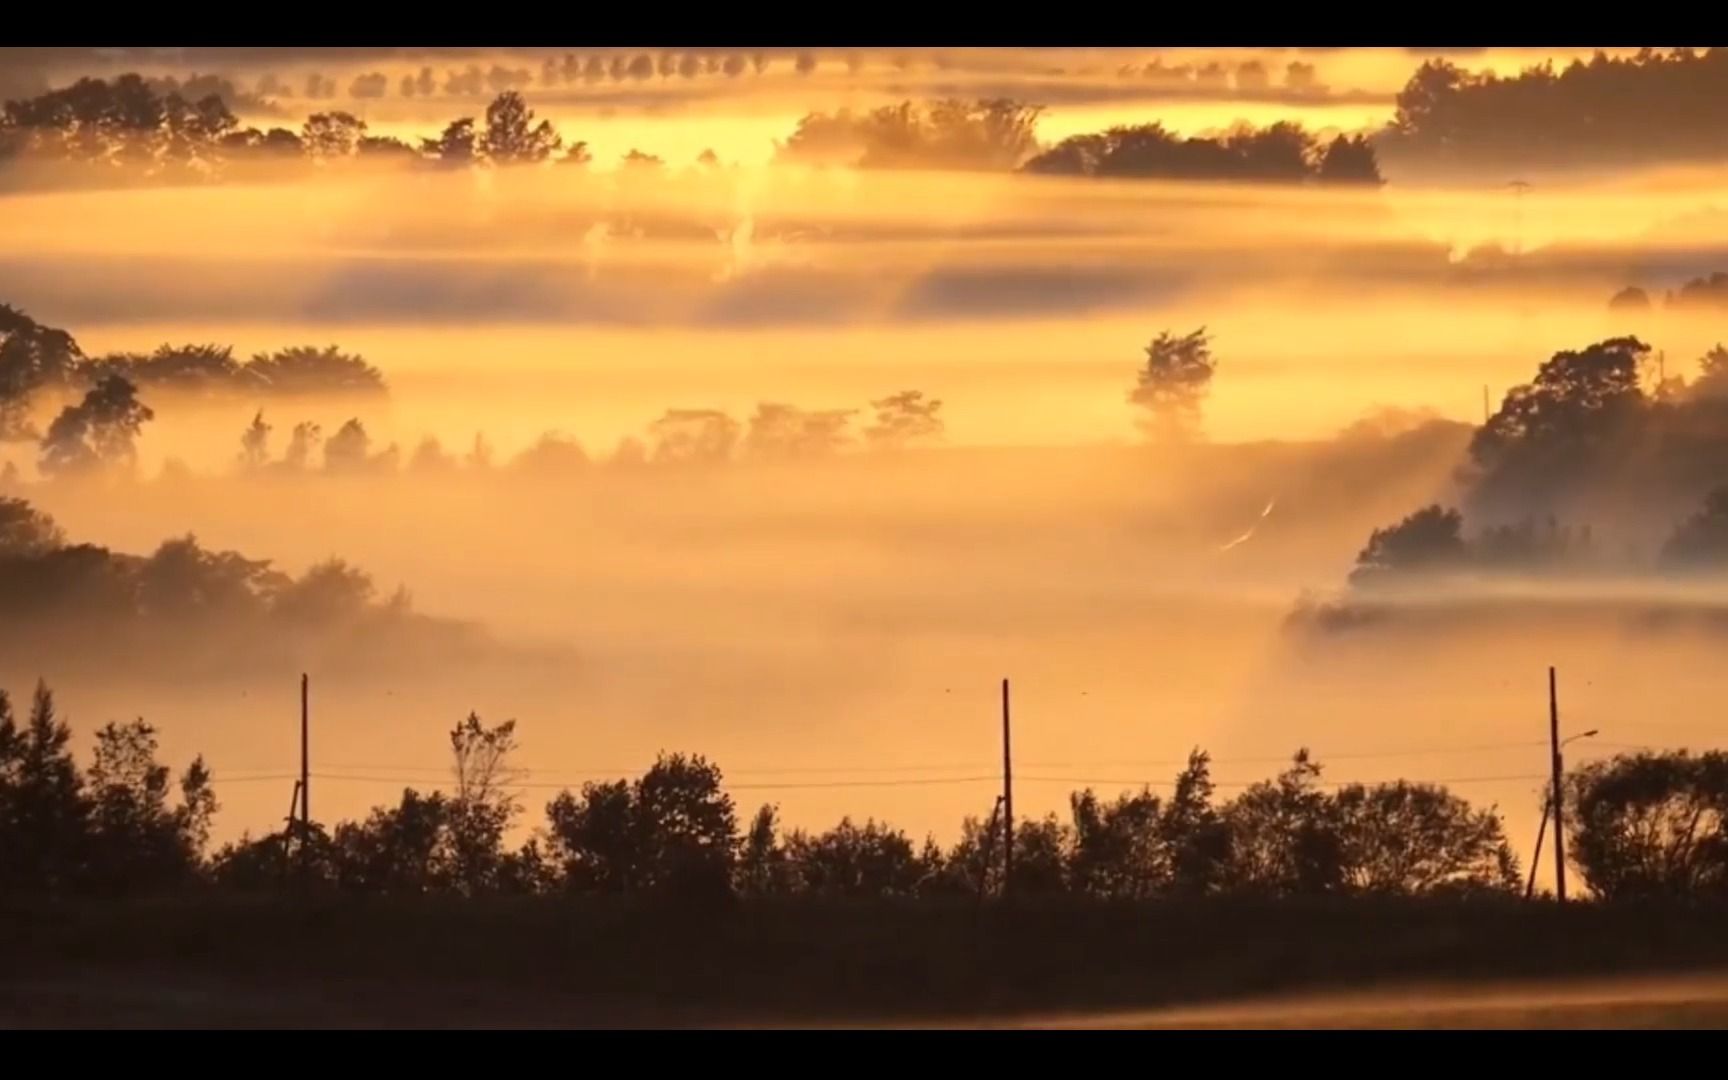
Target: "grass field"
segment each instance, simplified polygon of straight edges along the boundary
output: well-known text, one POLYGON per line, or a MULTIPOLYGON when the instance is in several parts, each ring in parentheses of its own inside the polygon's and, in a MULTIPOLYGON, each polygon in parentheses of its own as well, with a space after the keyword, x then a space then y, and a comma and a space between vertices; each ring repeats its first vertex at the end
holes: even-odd
POLYGON ((751 905, 706 912, 575 901, 246 901, 208 898, 157 902, 12 906, 0 911, 0 1026, 406 1027, 763 1026, 1464 1027, 1728 1026, 1728 920, 1710 908, 1619 909, 1502 903, 1063 904, 978 908, 970 904, 751 905))

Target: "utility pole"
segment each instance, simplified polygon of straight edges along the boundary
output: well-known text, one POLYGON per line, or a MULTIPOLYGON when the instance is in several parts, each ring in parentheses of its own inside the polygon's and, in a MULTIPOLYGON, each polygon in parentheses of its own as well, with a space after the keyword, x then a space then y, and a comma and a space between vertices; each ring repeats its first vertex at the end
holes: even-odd
POLYGON ((309 678, 303 673, 301 683, 301 734, 300 817, 302 829, 302 854, 306 852, 306 845, 310 835, 309 791, 309 678))
POLYGON ((1556 680, 1555 667, 1549 666, 1549 692, 1552 759, 1552 805, 1554 828, 1554 859, 1556 870, 1556 884, 1557 902, 1566 903, 1566 882, 1563 819, 1563 767, 1559 735, 1556 680))
POLYGON ((1529 900, 1533 897, 1535 885, 1550 808, 1547 800, 1545 800, 1527 883, 1525 899, 1529 900))
POLYGON ((983 854, 977 886, 977 896, 981 903, 986 896, 988 872, 993 854, 994 839, 1002 809, 1003 797, 999 795, 993 807, 983 840, 983 854))
POLYGON ((1012 795, 1012 767, 1010 721, 1010 700, 1009 679, 1003 678, 1002 683, 1003 784, 1004 840, 1005 844, 1004 861, 1003 895, 1007 896, 1012 891, 1014 858, 1014 817, 1012 795))

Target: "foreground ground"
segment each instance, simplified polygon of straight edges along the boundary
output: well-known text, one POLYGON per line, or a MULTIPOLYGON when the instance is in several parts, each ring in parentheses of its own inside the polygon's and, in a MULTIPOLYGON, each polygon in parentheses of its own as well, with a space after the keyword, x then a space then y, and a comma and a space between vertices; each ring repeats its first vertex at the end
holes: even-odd
POLYGON ((983 908, 970 904, 766 905, 707 912, 558 900, 453 902, 369 900, 240 901, 207 898, 143 903, 26 905, 0 910, 0 1026, 409 1027, 755 1026, 1470 1027, 1728 1026, 1728 923, 1716 909, 1554 909, 1552 905, 1429 903, 1059 905, 983 908))

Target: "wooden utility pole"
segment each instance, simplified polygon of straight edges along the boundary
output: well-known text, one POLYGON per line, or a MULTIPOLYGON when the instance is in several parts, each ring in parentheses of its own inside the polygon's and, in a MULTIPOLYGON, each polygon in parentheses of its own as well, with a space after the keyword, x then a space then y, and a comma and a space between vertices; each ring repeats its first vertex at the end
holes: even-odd
POLYGON ((1544 838, 1548 821, 1549 809, 1548 801, 1545 800, 1540 824, 1527 883, 1525 899, 1529 901, 1533 896, 1535 883, 1539 866, 1544 838))
POLYGON ((1549 692, 1552 759, 1552 803, 1557 902, 1566 903, 1566 882, 1563 816, 1563 767, 1559 736, 1556 679, 1555 667, 1549 667, 1549 692))
POLYGON ((987 889, 988 870, 994 853, 993 849, 995 836, 1003 805, 1003 798, 999 795, 993 807, 983 839, 983 852, 977 886, 977 895, 980 902, 985 898, 987 889))
POLYGON ((300 811, 300 820, 302 828, 302 850, 305 850, 306 839, 310 836, 309 787, 309 678, 303 672, 301 686, 300 811))
POLYGON ((1003 895, 1007 896, 1012 891, 1014 858, 1014 816, 1012 796, 1012 767, 1010 721, 1010 697, 1009 680, 1005 677, 1002 681, 1003 786, 1004 841, 1005 845, 1004 862, 1003 895))

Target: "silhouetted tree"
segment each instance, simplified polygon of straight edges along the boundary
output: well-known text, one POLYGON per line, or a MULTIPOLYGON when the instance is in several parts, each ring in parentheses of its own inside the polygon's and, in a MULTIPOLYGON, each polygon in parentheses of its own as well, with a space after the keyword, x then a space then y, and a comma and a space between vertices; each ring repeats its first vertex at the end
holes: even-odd
POLYGON ((740 425, 724 412, 708 409, 670 409, 650 426, 649 432, 654 441, 653 459, 657 462, 672 463, 720 462, 728 461, 739 438, 740 425))
POLYGON ((137 563, 134 570, 135 600, 139 614, 157 619, 184 619, 215 615, 229 619, 262 611, 281 588, 289 584, 289 578, 271 569, 269 560, 253 560, 231 551, 215 552, 204 549, 192 535, 163 541, 154 553, 137 563))
MULTIPOLYGON (((496 890, 529 891, 538 871, 524 866, 523 856, 505 852, 503 838, 519 809, 513 788, 523 774, 510 761, 516 749, 514 720, 488 727, 472 712, 450 732, 456 792, 450 800, 447 825, 450 873, 454 886, 470 895, 496 890)), ((538 856, 529 856, 526 862, 533 863, 538 856)))
POLYGON ((388 93, 388 76, 379 72, 371 72, 358 75, 351 81, 349 88, 349 96, 357 99, 380 98, 388 93))
POLYGON ((927 878, 938 869, 918 854, 905 833, 869 819, 860 827, 845 817, 835 828, 816 835, 795 829, 785 840, 785 850, 797 893, 821 897, 876 898, 913 896, 927 878))
POLYGON ((1184 441, 1198 435, 1201 407, 1216 370, 1216 361, 1211 352, 1210 341, 1204 327, 1180 337, 1162 331, 1146 349, 1145 364, 1136 375, 1136 387, 1128 393, 1128 402, 1146 411, 1141 425, 1150 436, 1161 441, 1184 441))
POLYGON ((566 890, 580 892, 623 893, 637 887, 637 866, 640 856, 633 818, 633 796, 628 781, 583 784, 578 796, 562 791, 546 808, 549 833, 549 853, 566 890))
POLYGON ((520 453, 510 464, 513 469, 527 473, 552 476, 565 475, 586 468, 589 463, 587 454, 573 437, 559 433, 549 432, 543 434, 535 443, 520 453))
POLYGON ((1577 59, 1558 71, 1547 61, 1506 77, 1492 71, 1468 72, 1446 59, 1429 60, 1419 67, 1397 96, 1393 121, 1377 139, 1385 153, 1429 168, 1467 166, 1472 168, 1553 165, 1571 168, 1588 161, 1621 163, 1720 157, 1728 148, 1716 92, 1728 83, 1728 51, 1677 49, 1670 52, 1643 50, 1631 57, 1611 58, 1599 52, 1587 62, 1577 59))
POLYGON ((1666 898, 1718 898, 1728 895, 1728 755, 1713 750, 1695 756, 1686 751, 1625 755, 1589 762, 1567 775, 1570 856, 1595 894, 1608 901, 1666 898))
POLYGON ((272 427, 264 421, 262 410, 258 410, 251 423, 242 434, 240 441, 239 464, 244 471, 256 471, 264 467, 269 458, 268 442, 272 427))
POLYGON ((948 99, 916 105, 909 101, 896 106, 884 106, 861 116, 845 110, 832 114, 813 112, 802 118, 792 135, 779 147, 778 156, 788 161, 894 169, 1013 169, 1036 149, 1035 124, 1041 108, 1006 99, 967 101, 948 99))
POLYGON ((170 770, 156 761, 157 742, 154 729, 140 719, 125 725, 109 723, 97 732, 94 764, 88 774, 89 823, 88 850, 89 884, 101 892, 162 889, 191 879, 200 867, 202 852, 217 805, 209 774, 201 758, 194 761, 182 779, 182 805, 169 809, 170 770))
POLYGON ((423 794, 411 788, 405 789, 396 807, 374 809, 363 823, 341 823, 333 830, 331 847, 336 883, 348 891, 384 895, 420 895, 451 887, 451 869, 447 847, 449 800, 440 793, 423 794))
POLYGON ((39 324, 19 310, 0 303, 0 441, 34 441, 38 436, 29 423, 33 396, 41 389, 68 387, 78 376, 85 362, 83 354, 71 336, 64 331, 39 324))
POLYGON ((564 791, 548 805, 550 854, 567 888, 576 891, 621 892, 643 891, 685 900, 711 900, 729 893, 737 835, 733 804, 721 787, 720 770, 700 756, 661 755, 648 771, 633 783, 585 783, 578 797, 564 791))
POLYGON ((942 400, 926 399, 921 391, 907 390, 870 402, 875 413, 874 421, 864 432, 867 441, 873 449, 901 450, 917 443, 939 440, 944 435, 945 425, 940 415, 942 400))
POLYGON ((30 559, 40 557, 64 546, 66 541, 64 532, 51 516, 37 509, 24 499, 0 496, 0 559, 21 558, 30 559))
POLYGON ((1273 781, 1263 781, 1249 787, 1225 807, 1223 814, 1231 835, 1230 880, 1235 888, 1278 895, 1313 894, 1339 891, 1345 884, 1343 844, 1335 814, 1325 793, 1317 787, 1321 769, 1303 749, 1296 754, 1290 767, 1273 781))
POLYGON ((1661 563, 1668 568, 1684 570, 1720 570, 1728 567, 1728 488, 1717 488, 1706 495, 1700 508, 1677 526, 1663 546, 1660 557, 1661 563))
POLYGON ((1381 185, 1383 181, 1373 149, 1366 137, 1359 135, 1351 137, 1339 135, 1329 144, 1320 158, 1316 174, 1318 181, 1329 184, 1344 184, 1381 185))
POLYGON ((742 896, 755 897, 783 895, 791 891, 790 870, 786 853, 778 837, 778 807, 764 804, 756 813, 739 846, 734 875, 734 890, 742 896))
POLYGON ((1330 797, 1340 838, 1344 888, 1353 891, 1379 894, 1416 895, 1445 891, 1514 890, 1519 886, 1516 860, 1506 840, 1501 821, 1493 809, 1476 809, 1459 797, 1437 786, 1400 781, 1370 786, 1354 784, 1342 787, 1330 797))
POLYGON ((322 442, 321 427, 315 423, 303 421, 295 425, 291 432, 290 441, 284 455, 283 466, 293 470, 303 470, 309 466, 312 453, 322 442))
POLYGON ((462 118, 450 122, 436 139, 423 139, 421 143, 421 153, 443 165, 454 167, 465 167, 474 163, 477 158, 477 136, 474 119, 462 118))
POLYGON ((700 756, 664 755, 634 784, 632 814, 641 845, 640 886, 685 898, 714 898, 728 892, 737 830, 732 799, 722 790, 720 769, 700 756))
POLYGON ((304 624, 330 624, 356 619, 365 613, 375 594, 375 585, 367 573, 339 559, 329 559, 312 566, 299 578, 282 586, 274 596, 273 611, 280 617, 304 624))
POLYGON ((805 411, 789 404, 760 403, 750 421, 744 447, 750 455, 764 458, 786 460, 828 456, 842 448, 847 441, 846 428, 856 410, 835 410, 805 411))
POLYGON ((1543 364, 1533 383, 1517 386, 1507 393, 1499 409, 1476 434, 1469 445, 1478 498, 1518 494, 1526 504, 1532 495, 1563 491, 1565 486, 1591 473, 1620 438, 1639 420, 1645 400, 1639 382, 1640 365, 1650 348, 1636 338, 1614 338, 1578 351, 1562 351, 1543 364))
POLYGON ((1683 284, 1678 291, 1669 295, 1667 301, 1669 306, 1683 308, 1728 309, 1728 273, 1714 272, 1707 276, 1689 280, 1683 284))
POLYGON ((301 346, 256 355, 243 366, 243 378, 253 385, 278 395, 375 395, 385 393, 387 388, 381 373, 358 355, 342 353, 335 345, 320 349, 309 346, 301 346))
POLYGON ((333 472, 364 472, 371 462, 370 439, 358 418, 351 418, 324 444, 324 460, 326 469, 333 472))
POLYGON ((357 156, 373 161, 395 161, 406 163, 418 160, 420 155, 413 146, 402 140, 391 136, 375 136, 367 135, 360 138, 356 144, 355 151, 357 156))
POLYGON ((136 387, 120 376, 106 376, 86 393, 79 404, 66 407, 54 420, 42 440, 39 467, 44 475, 57 476, 80 474, 106 468, 131 468, 136 458, 134 440, 145 423, 154 417, 153 411, 137 400, 136 387))
POLYGON ((206 396, 232 390, 241 378, 242 366, 232 357, 232 348, 213 344, 173 346, 164 344, 148 355, 126 354, 111 354, 91 360, 84 367, 84 377, 93 384, 110 375, 122 377, 137 387, 152 391, 161 390, 206 396))
POLYGON ((1358 554, 1355 567, 1349 578, 1354 586, 1371 586, 1394 581, 1404 576, 1453 571, 1465 565, 1468 553, 1462 534, 1463 515, 1453 509, 1435 504, 1417 511, 1393 526, 1374 530, 1365 548, 1358 554))
POLYGON ((367 124, 345 111, 312 114, 303 125, 300 138, 306 153, 315 159, 330 160, 351 157, 356 153, 361 138, 366 134, 367 124))
POLYGON ((30 892, 51 893, 73 888, 78 882, 83 862, 88 812, 80 776, 70 750, 70 728, 56 716, 51 691, 39 681, 24 728, 18 727, 6 695, 0 690, 0 895, 30 892))
POLYGON ((444 449, 437 438, 428 436, 420 442, 410 460, 409 465, 410 470, 421 473, 444 473, 456 468, 456 459, 444 449))
POLYGON ((1298 124, 1280 121, 1262 129, 1240 124, 1220 137, 1183 137, 1156 123, 1111 128, 1105 131, 1072 136, 1027 161, 1022 170, 1034 174, 1193 181, 1305 182, 1378 184, 1381 178, 1374 150, 1364 136, 1338 137, 1324 148, 1298 124))
POLYGON ((1615 293, 1609 302, 1609 309, 1617 311, 1647 311, 1652 305, 1648 294, 1644 289, 1633 286, 1628 286, 1615 293))
POLYGON ((538 163, 547 160, 560 146, 562 141, 549 121, 542 120, 538 125, 534 125, 534 114, 520 93, 509 91, 499 95, 487 108, 485 133, 481 141, 483 150, 488 159, 498 164, 538 163))

